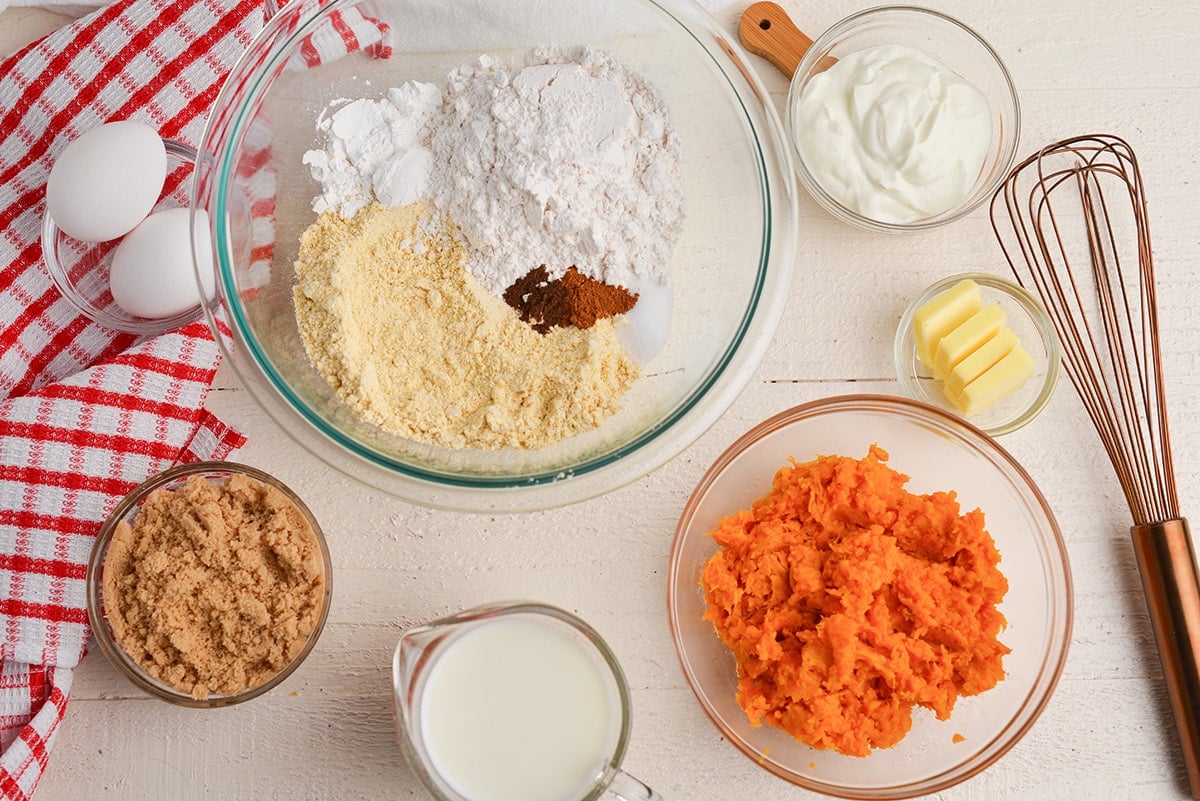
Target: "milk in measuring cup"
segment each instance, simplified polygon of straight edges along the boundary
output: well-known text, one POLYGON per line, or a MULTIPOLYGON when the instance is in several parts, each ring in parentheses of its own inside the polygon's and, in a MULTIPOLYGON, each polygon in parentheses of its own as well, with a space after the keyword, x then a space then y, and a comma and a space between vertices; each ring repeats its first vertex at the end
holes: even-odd
POLYGON ((586 647, 568 632, 550 623, 520 617, 490 619, 468 630, 446 647, 430 670, 421 690, 416 715, 431 767, 459 794, 470 801, 578 801, 594 787, 616 748, 621 726, 620 700, 612 678, 586 647))

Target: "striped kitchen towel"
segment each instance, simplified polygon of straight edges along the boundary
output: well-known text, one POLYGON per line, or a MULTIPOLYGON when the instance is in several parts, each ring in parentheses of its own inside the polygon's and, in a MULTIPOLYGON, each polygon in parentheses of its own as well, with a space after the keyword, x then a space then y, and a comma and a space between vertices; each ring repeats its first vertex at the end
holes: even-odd
MULTIPOLYGON (((0 799, 28 799, 44 769, 69 697, 73 673, 89 641, 83 576, 94 535, 120 498, 144 479, 178 462, 227 458, 245 439, 203 408, 219 359, 219 352, 208 325, 201 320, 145 341, 103 328, 80 315, 60 295, 42 268, 39 238, 46 178, 55 156, 75 137, 103 122, 132 118, 152 126, 164 137, 195 145, 226 75, 264 22, 264 0, 117 0, 0 62, 0 635, 0 799)), ((304 52, 323 61, 360 48, 386 56, 387 27, 352 11, 330 28, 313 32, 304 52)))

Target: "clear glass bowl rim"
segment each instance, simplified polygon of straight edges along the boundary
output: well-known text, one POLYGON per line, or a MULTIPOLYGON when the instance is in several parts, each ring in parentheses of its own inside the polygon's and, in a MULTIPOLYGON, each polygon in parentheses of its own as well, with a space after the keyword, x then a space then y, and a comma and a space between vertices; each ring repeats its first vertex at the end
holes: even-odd
MULTIPOLYGON (((41 248, 44 268, 62 296, 79 312, 94 322, 112 330, 138 335, 156 335, 201 318, 201 304, 172 316, 159 319, 127 319, 115 316, 93 305, 77 290, 57 257, 57 236, 59 231, 48 208, 43 213, 41 236, 41 248)), ((194 175, 196 168, 197 150, 183 143, 163 136, 162 140, 168 156, 191 163, 194 175)))
POLYGON ((254 107, 294 47, 329 15, 361 0, 334 0, 295 22, 306 11, 299 5, 284 6, 268 23, 235 66, 217 100, 202 140, 202 152, 216 154, 211 202, 205 204, 200 180, 196 184, 191 208, 213 208, 210 221, 217 275, 217 296, 229 322, 227 336, 211 305, 204 310, 223 354, 258 405, 306 450, 347 475, 385 492, 422 505, 454 510, 510 512, 549 508, 597 496, 649 473, 682 451, 715 422, 745 386, 765 354, 784 310, 794 261, 798 218, 791 154, 783 124, 740 46, 704 11, 686 0, 644 0, 699 45, 716 66, 743 110, 755 161, 763 212, 763 228, 754 289, 734 335, 707 376, 668 416, 629 441, 571 466, 513 475, 456 474, 413 465, 366 447, 341 434, 293 392, 252 337, 245 314, 236 295, 229 234, 222 222, 229 210, 227 201, 236 170, 237 150, 228 144, 241 142, 254 107), (749 83, 753 92, 740 91, 721 59, 731 59, 738 75, 749 83), (766 123, 765 131, 755 120, 747 106, 753 102, 766 123), (255 378, 263 378, 271 389, 256 387, 255 378))
POLYGON ((963 280, 972 280, 981 285, 1004 293, 1025 310, 1041 335, 1046 347, 1046 372, 1041 389, 1028 408, 1009 421, 991 426, 981 426, 971 423, 988 435, 997 436, 1013 432, 1033 420, 1047 404, 1056 389, 1061 370, 1061 345, 1053 322, 1041 301, 1026 289, 1015 282, 992 273, 968 272, 945 277, 926 288, 906 308, 897 327, 893 345, 893 357, 897 380, 904 394, 915 401, 922 402, 916 392, 914 378, 908 368, 912 361, 909 339, 916 311, 926 302, 940 292, 963 280))

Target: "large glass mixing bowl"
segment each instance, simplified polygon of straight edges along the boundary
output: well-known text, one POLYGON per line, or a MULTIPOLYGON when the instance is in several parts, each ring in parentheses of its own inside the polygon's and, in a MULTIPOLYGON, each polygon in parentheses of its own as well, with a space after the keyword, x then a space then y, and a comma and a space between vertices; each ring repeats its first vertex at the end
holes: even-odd
POLYGON ((394 496, 430 506, 479 511, 510 511, 555 506, 598 495, 648 473, 681 451, 718 418, 750 379, 782 315, 795 251, 795 189, 789 151, 779 118, 738 44, 690 0, 608 0, 604 3, 503 0, 461 3, 438 0, 333 0, 314 12, 313 4, 291 3, 272 18, 231 73, 217 101, 204 136, 194 207, 210 211, 221 312, 210 319, 240 380, 271 418, 308 450, 336 468, 394 496), (301 232, 316 219, 309 202, 320 190, 301 161, 305 150, 322 147, 315 124, 323 109, 339 98, 376 97, 410 79, 444 84, 446 73, 486 54, 518 62, 528 49, 547 44, 607 49, 658 89, 669 107, 683 150, 682 173, 687 217, 669 269, 674 298, 668 341, 622 400, 622 409, 594 430, 537 450, 446 449, 396 436, 356 417, 309 362, 293 313, 294 262, 301 232), (382 47, 369 41, 379 22, 391 30, 382 47), (339 55, 346 40, 369 45, 339 55))

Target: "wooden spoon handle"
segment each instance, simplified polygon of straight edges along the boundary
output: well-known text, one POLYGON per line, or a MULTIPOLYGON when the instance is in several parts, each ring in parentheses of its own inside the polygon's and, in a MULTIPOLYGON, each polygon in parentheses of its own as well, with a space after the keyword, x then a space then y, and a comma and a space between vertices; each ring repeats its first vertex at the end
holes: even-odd
POLYGON ((805 53, 813 45, 813 40, 795 26, 784 9, 774 2, 756 2, 749 6, 742 15, 739 27, 739 37, 744 47, 751 52, 766 58, 790 79, 794 74, 805 53))

